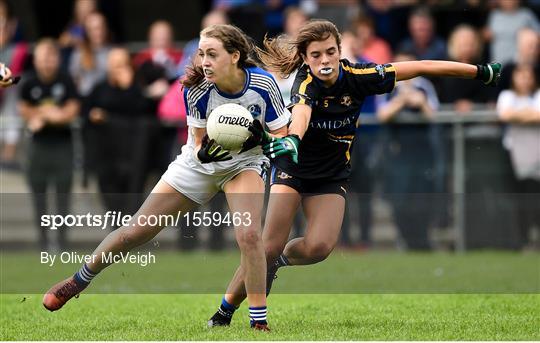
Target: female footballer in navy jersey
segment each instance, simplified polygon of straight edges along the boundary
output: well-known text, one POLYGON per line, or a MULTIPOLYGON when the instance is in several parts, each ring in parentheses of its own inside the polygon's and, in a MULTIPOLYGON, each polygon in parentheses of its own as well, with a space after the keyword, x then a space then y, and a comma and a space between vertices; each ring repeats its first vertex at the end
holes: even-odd
MULTIPOLYGON (((144 217, 173 214, 189 211, 198 205, 205 204, 219 191, 225 192, 231 213, 250 213, 250 219, 235 225, 235 236, 241 252, 241 268, 246 271, 246 286, 250 309, 251 328, 268 332, 265 288, 266 264, 261 235, 261 218, 264 199, 264 184, 261 174, 268 160, 254 142, 248 138, 245 142, 241 153, 229 153, 206 135, 206 117, 220 104, 233 103, 254 109, 251 113, 260 126, 265 125, 272 133, 285 135, 291 114, 285 107, 276 83, 270 74, 257 66, 250 56, 254 50, 249 40, 241 30, 231 25, 215 25, 202 30, 198 54, 183 83, 185 87, 184 95, 188 114, 189 137, 180 154, 170 165, 168 169, 129 224, 114 231, 105 238, 92 254, 95 258, 92 262, 84 264, 76 274, 53 286, 44 296, 43 304, 50 311, 58 310, 70 299, 84 290, 95 276, 110 264, 101 257, 105 254, 120 255, 148 241, 160 232, 162 226, 142 225, 148 221, 138 219, 144 217)), ((225 302, 220 307, 229 312, 235 308, 225 302)))
MULTIPOLYGON (((364 98, 369 95, 387 93, 392 91, 397 81, 410 79, 419 76, 441 76, 482 79, 487 85, 495 85, 500 75, 501 64, 474 65, 445 61, 411 61, 382 65, 367 63, 355 64, 340 58, 340 34, 333 23, 323 20, 313 20, 303 27, 293 42, 281 37, 264 40, 265 50, 259 50, 259 57, 269 70, 277 71, 285 78, 298 69, 291 94, 292 106, 292 121, 288 129, 288 135, 282 138, 271 137, 259 127, 251 127, 253 134, 259 137, 266 155, 273 160, 271 175, 271 192, 263 236, 268 265, 267 293, 278 268, 287 265, 307 265, 322 261, 329 255, 337 243, 345 209, 345 194, 348 188, 350 171, 350 155, 357 121, 364 98), (307 220, 306 236, 288 240, 291 227, 296 212, 301 203, 307 220)), ((232 280, 225 298, 229 303, 238 306, 245 297, 242 280, 243 271, 239 269, 232 280)))

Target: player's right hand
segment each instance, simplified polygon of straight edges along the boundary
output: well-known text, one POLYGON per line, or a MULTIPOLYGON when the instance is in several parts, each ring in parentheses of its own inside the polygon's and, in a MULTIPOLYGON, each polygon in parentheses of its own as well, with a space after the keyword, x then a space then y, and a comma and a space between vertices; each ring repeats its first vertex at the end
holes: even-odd
POLYGON ((208 135, 205 135, 203 139, 202 144, 200 149, 197 153, 197 156, 201 163, 206 163, 226 161, 232 159, 232 156, 230 155, 228 150, 223 149, 223 147, 217 143, 212 139, 209 139, 208 135))
POLYGON ((270 141, 263 146, 263 152, 268 158, 273 159, 279 156, 290 155, 294 163, 298 163, 298 148, 300 143, 300 139, 297 135, 293 134, 281 138, 271 137, 270 141))

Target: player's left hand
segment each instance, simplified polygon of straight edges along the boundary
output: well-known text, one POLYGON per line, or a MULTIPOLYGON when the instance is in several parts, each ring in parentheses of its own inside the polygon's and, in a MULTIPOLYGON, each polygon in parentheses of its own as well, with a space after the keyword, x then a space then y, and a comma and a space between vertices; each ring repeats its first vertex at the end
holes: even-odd
POLYGON ((205 135, 200 149, 197 153, 197 157, 200 161, 202 163, 220 162, 230 160, 233 159, 228 150, 223 149, 223 147, 212 139, 209 140, 208 135, 205 135))
POLYGON ((279 138, 272 137, 268 143, 263 146, 263 152, 268 158, 273 159, 279 156, 290 155, 294 163, 298 163, 298 149, 300 142, 299 136, 294 134, 279 138))
POLYGON ((486 85, 494 87, 498 85, 500 79, 502 67, 501 63, 493 62, 491 63, 477 65, 477 72, 476 79, 482 80, 486 85))
POLYGON ((260 121, 258 120, 253 120, 253 122, 249 125, 248 130, 252 133, 246 140, 243 144, 240 153, 247 151, 257 146, 266 144, 270 141, 271 137, 264 129, 260 121))

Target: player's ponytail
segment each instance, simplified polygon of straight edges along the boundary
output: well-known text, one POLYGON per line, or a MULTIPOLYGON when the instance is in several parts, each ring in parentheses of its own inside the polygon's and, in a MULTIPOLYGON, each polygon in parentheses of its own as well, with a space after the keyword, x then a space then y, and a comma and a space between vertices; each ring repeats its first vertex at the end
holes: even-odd
POLYGON ((298 53, 296 44, 289 39, 286 35, 281 35, 275 38, 271 38, 265 37, 263 43, 264 49, 256 48, 258 57, 267 69, 273 72, 278 72, 282 78, 286 78, 296 70, 303 62, 301 55, 298 53))
MULTIPOLYGON (((233 25, 213 25, 201 31, 200 36, 214 38, 220 40, 223 44, 225 50, 230 54, 238 51, 240 55, 238 63, 238 68, 245 68, 258 65, 252 55, 255 50, 254 44, 248 36, 240 29, 233 25)), ((199 83, 204 79, 204 75, 202 67, 198 58, 194 56, 190 65, 186 69, 186 77, 182 82, 185 87, 191 87, 199 83)))
POLYGON ((181 79, 181 82, 185 88, 190 88, 196 85, 201 82, 204 78, 204 73, 201 65, 196 63, 197 58, 194 55, 190 63, 186 68, 185 73, 185 78, 181 79))
POLYGON ((341 53, 341 37, 338 30, 334 24, 326 20, 311 20, 301 28, 296 38, 292 39, 284 35, 279 36, 275 38, 264 38, 264 49, 257 49, 257 53, 259 58, 266 68, 274 72, 278 72, 280 76, 286 78, 303 64, 303 56, 305 56, 308 45, 314 41, 322 41, 327 39, 332 35, 335 39, 341 53))

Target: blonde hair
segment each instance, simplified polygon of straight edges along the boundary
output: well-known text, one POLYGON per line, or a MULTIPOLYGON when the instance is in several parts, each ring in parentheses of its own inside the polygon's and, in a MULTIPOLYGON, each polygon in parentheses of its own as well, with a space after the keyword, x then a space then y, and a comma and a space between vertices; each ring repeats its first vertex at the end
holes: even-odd
POLYGON ((326 20, 317 20, 310 20, 299 32, 295 39, 282 35, 275 38, 265 38, 263 43, 264 49, 257 48, 257 54, 262 63, 271 71, 278 72, 282 78, 286 78, 303 64, 303 58, 306 54, 307 48, 310 43, 316 41, 322 41, 334 36, 340 53, 341 53, 341 36, 336 26, 332 23, 326 20))

